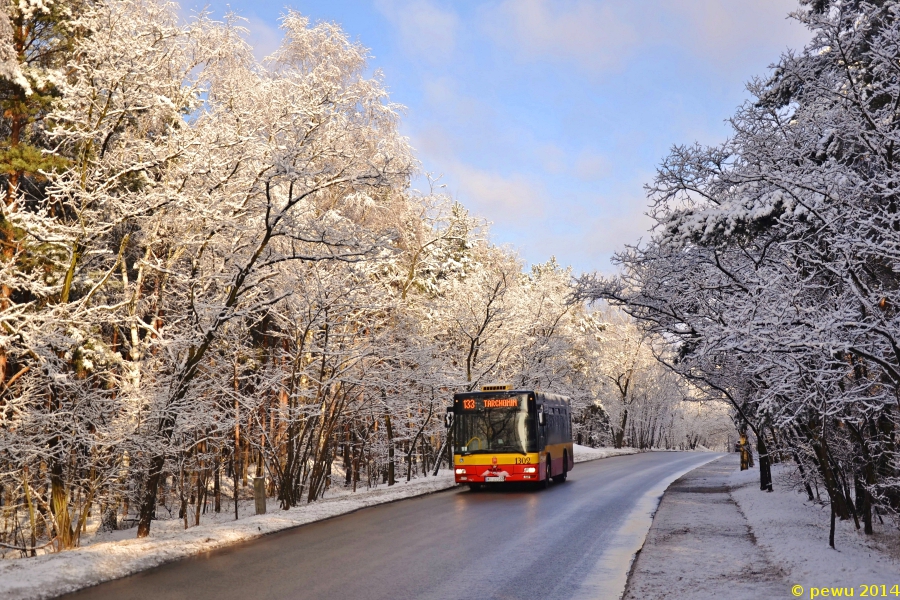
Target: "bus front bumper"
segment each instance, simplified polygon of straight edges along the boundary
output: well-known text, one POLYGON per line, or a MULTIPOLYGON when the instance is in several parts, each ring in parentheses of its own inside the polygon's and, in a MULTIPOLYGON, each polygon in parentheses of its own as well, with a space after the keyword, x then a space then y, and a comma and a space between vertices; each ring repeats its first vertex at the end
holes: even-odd
POLYGON ((463 467, 456 466, 455 471, 455 482, 460 483, 493 483, 539 481, 542 476, 542 469, 537 465, 467 465, 463 467))

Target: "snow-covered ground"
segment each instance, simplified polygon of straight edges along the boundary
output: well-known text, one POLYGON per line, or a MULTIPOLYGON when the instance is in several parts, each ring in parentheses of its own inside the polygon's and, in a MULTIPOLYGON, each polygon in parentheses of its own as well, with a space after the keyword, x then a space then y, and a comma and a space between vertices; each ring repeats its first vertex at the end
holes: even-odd
POLYGON ((730 454, 679 479, 666 492, 655 516, 650 532, 634 565, 625 596, 627 600, 661 600, 671 598, 698 600, 724 595, 735 600, 756 600, 760 598, 810 598, 832 596, 831 588, 841 591, 843 596, 896 597, 900 590, 900 554, 896 531, 886 520, 884 525, 878 524, 873 537, 856 530, 852 521, 838 523, 836 531, 836 551, 827 546, 830 515, 827 504, 809 502, 805 493, 797 493, 788 465, 774 467, 775 491, 770 494, 759 490, 757 469, 740 472, 738 455, 730 454), (861 587, 878 585, 877 594, 870 588, 861 587))
POLYGON ((595 448, 574 444, 573 452, 574 454, 574 460, 576 463, 614 456, 622 455, 635 454, 641 451, 633 448, 623 448, 619 449, 603 447, 595 448))
MULTIPOLYGON (((266 534, 348 513, 363 508, 447 489, 455 485, 451 472, 444 470, 436 477, 414 479, 409 483, 402 481, 391 487, 383 486, 354 493, 337 488, 329 489, 325 499, 285 511, 279 509, 277 501, 269 498, 266 515, 252 515, 253 503, 244 501, 240 508, 241 519, 234 521, 228 506, 223 506, 223 512, 202 515, 201 525, 184 529, 182 519, 154 520, 149 538, 135 539, 136 529, 132 528, 107 533, 91 532, 83 541, 83 546, 75 550, 29 558, 0 561, 0 598, 22 600, 49 598, 106 581, 122 577, 178 559, 252 539, 266 534)), ((639 452, 634 449, 593 448, 576 445, 574 449, 575 462, 580 462, 639 452)))
POLYGON ((828 545, 830 514, 829 505, 809 502, 805 492, 798 492, 790 480, 790 470, 775 467, 775 492, 769 493, 759 491, 758 470, 734 471, 729 480, 732 496, 745 516, 759 544, 784 571, 791 585, 804 586, 803 597, 810 598, 810 587, 840 587, 855 588, 855 596, 861 596, 861 585, 886 585, 889 597, 896 597, 898 593, 890 594, 891 587, 900 585, 900 548, 896 531, 886 519, 883 525, 875 519, 875 536, 866 536, 861 530, 857 531, 852 520, 837 523, 834 551, 828 545))

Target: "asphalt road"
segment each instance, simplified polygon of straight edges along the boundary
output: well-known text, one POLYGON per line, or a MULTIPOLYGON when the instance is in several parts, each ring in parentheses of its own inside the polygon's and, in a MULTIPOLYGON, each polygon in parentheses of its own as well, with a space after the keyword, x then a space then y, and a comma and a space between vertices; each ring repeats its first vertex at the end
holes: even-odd
POLYGON ((583 581, 592 580, 597 583, 597 563, 624 551, 615 533, 627 528, 639 499, 666 478, 709 460, 709 454, 657 452, 611 458, 577 464, 565 484, 554 484, 547 490, 506 490, 474 492, 458 489, 371 508, 263 537, 254 541, 168 564, 145 572, 64 596, 67 600, 161 600, 366 599, 563 599, 584 596, 583 581))

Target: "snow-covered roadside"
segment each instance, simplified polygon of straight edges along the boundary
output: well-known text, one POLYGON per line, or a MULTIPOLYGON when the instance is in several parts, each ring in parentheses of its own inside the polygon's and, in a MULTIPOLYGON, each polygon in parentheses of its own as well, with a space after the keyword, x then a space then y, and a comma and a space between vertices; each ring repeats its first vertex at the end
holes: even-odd
POLYGON ((805 493, 795 491, 788 480, 788 470, 776 469, 773 474, 775 478, 775 492, 769 493, 759 491, 758 471, 736 471, 728 478, 732 496, 745 516, 760 546, 768 552, 774 562, 784 569, 791 584, 803 586, 803 597, 810 598, 810 587, 838 587, 855 588, 855 594, 860 595, 860 585, 885 584, 888 590, 900 583, 900 558, 895 540, 893 549, 887 547, 888 539, 896 539, 896 531, 890 531, 887 520, 884 527, 876 522, 874 536, 867 536, 856 530, 852 520, 836 523, 835 551, 828 546, 830 515, 828 506, 809 502, 805 493), (879 529, 885 532, 879 536, 879 529))
POLYGON ((427 477, 408 482, 402 481, 391 487, 382 486, 374 489, 335 497, 285 511, 269 508, 270 512, 264 515, 252 516, 235 521, 205 524, 179 531, 171 526, 154 528, 149 538, 134 539, 135 529, 127 530, 132 538, 100 542, 62 553, 0 562, 0 598, 25 600, 49 598, 148 569, 167 562, 252 539, 270 533, 348 513, 363 508, 447 489, 455 485, 451 471, 444 470, 436 477, 427 477))
POLYGON ((574 444, 573 450, 575 463, 582 462, 621 455, 635 454, 641 451, 633 448, 624 448, 618 449, 605 447, 595 448, 574 444))
POLYGON ((668 488, 659 504, 643 546, 633 563, 624 600, 665 600, 671 598, 682 600, 703 600, 724 596, 732 600, 752 600, 789 597, 790 586, 783 578, 783 574, 756 543, 742 514, 730 495, 728 483, 730 476, 738 467, 738 455, 730 454, 687 473, 668 488))

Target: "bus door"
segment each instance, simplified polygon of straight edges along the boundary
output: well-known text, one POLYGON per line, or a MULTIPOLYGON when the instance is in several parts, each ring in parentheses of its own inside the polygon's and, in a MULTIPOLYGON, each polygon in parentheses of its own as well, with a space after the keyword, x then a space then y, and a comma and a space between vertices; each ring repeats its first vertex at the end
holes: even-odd
POLYGON ((546 447, 548 430, 547 424, 549 424, 549 415, 546 413, 547 409, 545 405, 536 405, 537 418, 534 421, 537 431, 538 451, 543 453, 546 447), (540 415, 544 411, 543 420, 540 415), (540 422, 543 421, 543 426, 540 422))

